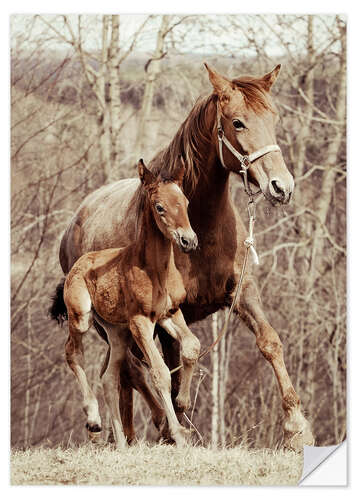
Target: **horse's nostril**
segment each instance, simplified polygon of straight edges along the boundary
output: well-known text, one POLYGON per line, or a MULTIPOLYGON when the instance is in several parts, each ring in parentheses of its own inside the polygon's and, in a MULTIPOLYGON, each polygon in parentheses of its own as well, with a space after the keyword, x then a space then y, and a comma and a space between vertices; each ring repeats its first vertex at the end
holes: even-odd
POLYGON ((278 181, 272 179, 271 184, 275 193, 280 196, 284 196, 285 193, 284 190, 279 187, 279 185, 278 181))
POLYGON ((189 245, 189 241, 185 239, 185 238, 181 236, 180 240, 183 247, 187 247, 189 245))

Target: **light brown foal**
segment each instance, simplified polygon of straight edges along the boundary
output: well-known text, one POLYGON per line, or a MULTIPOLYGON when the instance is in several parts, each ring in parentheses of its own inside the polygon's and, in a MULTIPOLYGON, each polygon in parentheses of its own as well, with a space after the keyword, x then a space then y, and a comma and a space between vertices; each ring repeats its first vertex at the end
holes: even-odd
POLYGON ((91 433, 101 432, 101 423, 97 400, 88 383, 83 364, 82 335, 87 332, 94 318, 106 330, 110 347, 109 362, 102 377, 105 399, 109 408, 116 445, 121 448, 127 444, 123 431, 119 407, 120 369, 134 338, 149 365, 153 383, 166 414, 171 435, 178 446, 185 444, 187 433, 176 417, 171 398, 171 378, 170 373, 153 339, 155 324, 159 324, 172 336, 180 342, 183 366, 182 384, 177 398, 186 405, 189 400, 189 391, 194 367, 199 355, 200 343, 187 326, 179 306, 185 300, 186 294, 181 275, 174 264, 173 242, 185 253, 197 248, 197 237, 190 225, 187 212, 188 201, 180 188, 184 173, 184 165, 180 166, 170 180, 155 177, 140 160, 138 167, 142 185, 140 209, 137 215, 137 237, 135 242, 123 248, 111 249, 88 253, 79 258, 70 271, 64 284, 64 300, 68 315, 69 336, 65 347, 68 364, 77 378, 83 395, 84 409, 88 416, 87 427, 91 433))

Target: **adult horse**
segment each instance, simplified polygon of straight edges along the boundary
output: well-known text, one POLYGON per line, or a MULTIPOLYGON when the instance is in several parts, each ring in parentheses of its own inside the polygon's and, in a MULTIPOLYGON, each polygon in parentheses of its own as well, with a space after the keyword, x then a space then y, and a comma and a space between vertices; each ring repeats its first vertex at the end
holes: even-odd
MULTIPOLYGON (((278 119, 278 113, 270 94, 270 90, 280 71, 280 65, 262 77, 246 76, 231 80, 206 66, 213 91, 209 96, 199 99, 169 145, 154 157, 148 167, 155 173, 174 170, 179 154, 186 159, 186 171, 183 184, 184 193, 190 201, 189 214, 191 225, 198 237, 199 249, 190 255, 175 251, 175 263, 182 275, 187 294, 186 300, 181 309, 188 324, 202 319, 210 314, 231 304, 244 259, 247 231, 232 202, 229 190, 229 173, 240 174, 246 167, 249 181, 258 187, 273 205, 289 203, 293 191, 294 181, 276 144, 275 126, 278 119)), ((134 239, 135 227, 132 207, 136 205, 139 180, 125 179, 103 187, 88 196, 79 207, 63 237, 60 249, 60 261, 63 271, 67 273, 76 260, 85 252, 113 247, 123 247, 134 239)), ((251 266, 248 262, 239 299, 233 309, 255 334, 257 346, 273 368, 280 390, 284 415, 284 443, 290 448, 301 449, 303 444, 313 444, 311 429, 301 410, 300 401, 285 367, 282 344, 277 333, 267 320, 262 308, 260 296, 252 275, 251 266)), ((136 387, 129 368, 125 378, 129 384, 121 390, 120 401, 123 424, 128 440, 133 437, 132 416, 132 386, 136 387)), ((164 332, 158 329, 165 359, 170 369, 179 365, 179 349, 164 332)), ((180 375, 177 371, 172 378, 173 400, 178 391, 180 375)), ((176 413, 180 416, 186 408, 176 404, 176 413)), ((142 379, 142 392, 151 393, 142 379)))

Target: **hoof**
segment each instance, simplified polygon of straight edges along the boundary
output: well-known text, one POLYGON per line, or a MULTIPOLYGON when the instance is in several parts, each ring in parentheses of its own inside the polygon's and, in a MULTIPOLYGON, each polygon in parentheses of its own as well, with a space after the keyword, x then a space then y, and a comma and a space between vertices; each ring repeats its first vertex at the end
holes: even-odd
MULTIPOLYGON (((191 405, 191 401, 189 397, 187 398, 182 398, 178 395, 175 400, 175 412, 178 418, 180 417, 178 416, 183 416, 183 412, 184 413, 189 409, 191 405)), ((181 418, 182 419, 178 421, 180 421, 183 419, 181 418)))
POLYGON ((91 425, 87 423, 86 426, 87 431, 88 433, 88 437, 91 442, 96 444, 101 442, 101 431, 102 431, 101 427, 97 424, 91 425))
POLYGON ((298 409, 297 409, 290 414, 284 425, 284 449, 291 450, 297 452, 303 451, 304 445, 312 446, 316 443, 309 423, 298 409))
POLYGON ((182 448, 191 444, 191 430, 187 429, 182 426, 180 426, 180 427, 173 435, 176 445, 178 448, 182 448))
POLYGON ((172 445, 176 443, 175 442, 171 435, 166 417, 165 417, 157 427, 159 432, 159 435, 157 441, 158 442, 162 444, 172 445))
POLYGON ((112 428, 110 428, 110 429, 107 440, 108 443, 111 444, 115 443, 114 433, 113 432, 112 428))
POLYGON ((152 417, 153 422, 157 430, 161 433, 162 433, 167 426, 167 421, 165 413, 164 412, 161 414, 159 414, 152 417))

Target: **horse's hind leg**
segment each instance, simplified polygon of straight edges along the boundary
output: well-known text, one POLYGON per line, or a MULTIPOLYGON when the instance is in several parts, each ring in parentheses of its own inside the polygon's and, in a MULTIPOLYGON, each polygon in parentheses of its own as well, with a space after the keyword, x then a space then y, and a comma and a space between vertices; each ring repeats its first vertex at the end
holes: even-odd
POLYGON ((135 431, 133 421, 133 389, 128 371, 126 360, 124 360, 122 364, 120 375, 119 400, 119 407, 122 423, 124 434, 129 445, 135 440, 135 431))
MULTIPOLYGON (((150 382, 150 376, 147 368, 133 353, 129 348, 128 348, 125 363, 125 370, 123 370, 127 378, 128 384, 126 387, 130 387, 136 389, 142 396, 149 407, 151 412, 153 422, 156 428, 160 431, 162 430, 165 423, 166 417, 165 412, 161 406, 150 382)), ((128 421, 126 425, 130 425, 128 421)))
POLYGON ((293 386, 287 371, 284 360, 282 343, 277 333, 271 326, 267 320, 262 309, 259 293, 253 281, 248 281, 243 288, 239 305, 235 307, 236 311, 256 335, 256 342, 259 349, 263 355, 269 362, 273 368, 280 390, 282 398, 282 406, 285 414, 284 431, 284 443, 287 448, 297 450, 301 450, 304 445, 314 445, 314 440, 310 425, 301 412, 300 400, 293 386))
POLYGON ((155 344, 153 337, 154 324, 145 316, 137 315, 130 320, 130 328, 134 338, 144 355, 150 367, 150 372, 156 389, 162 401, 167 417, 171 435, 178 446, 183 446, 186 442, 186 430, 182 427, 177 419, 173 406, 171 398, 171 379, 169 370, 161 356, 155 344))
POLYGON ((105 370, 101 377, 104 391, 105 400, 110 413, 112 427, 116 446, 121 449, 126 448, 126 439, 124 434, 119 405, 119 395, 121 391, 121 384, 124 380, 121 380, 121 366, 125 358, 127 346, 127 341, 128 331, 112 325, 107 324, 105 328, 108 338, 110 346, 109 353, 109 359, 105 370))

